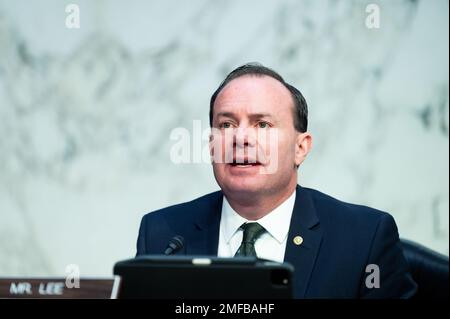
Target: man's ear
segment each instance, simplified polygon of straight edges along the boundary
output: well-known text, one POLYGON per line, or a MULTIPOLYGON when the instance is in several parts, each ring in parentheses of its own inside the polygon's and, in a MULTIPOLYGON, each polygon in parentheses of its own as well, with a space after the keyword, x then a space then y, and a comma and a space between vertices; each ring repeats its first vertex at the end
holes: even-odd
POLYGON ((312 136, 309 132, 305 132, 303 133, 298 133, 296 140, 295 147, 295 163, 297 167, 301 165, 310 151, 312 147, 312 136))
POLYGON ((209 140, 208 144, 210 157, 211 159, 211 163, 215 163, 213 162, 220 163, 222 160, 222 153, 221 132, 216 128, 211 128, 211 131, 209 135, 209 140))
POLYGON ((214 163, 215 149, 217 146, 214 144, 217 143, 214 139, 215 137, 213 133, 210 133, 209 136, 209 143, 208 141, 209 152, 211 163, 214 163))

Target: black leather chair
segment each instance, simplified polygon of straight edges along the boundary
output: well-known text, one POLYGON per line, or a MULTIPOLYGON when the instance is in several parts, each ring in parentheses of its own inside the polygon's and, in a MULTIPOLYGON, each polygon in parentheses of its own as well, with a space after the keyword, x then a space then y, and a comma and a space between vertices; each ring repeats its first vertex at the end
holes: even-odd
POLYGON ((449 259, 448 257, 410 240, 401 239, 405 257, 409 265, 412 276, 418 286, 418 291, 414 299, 448 299, 449 295, 449 259))

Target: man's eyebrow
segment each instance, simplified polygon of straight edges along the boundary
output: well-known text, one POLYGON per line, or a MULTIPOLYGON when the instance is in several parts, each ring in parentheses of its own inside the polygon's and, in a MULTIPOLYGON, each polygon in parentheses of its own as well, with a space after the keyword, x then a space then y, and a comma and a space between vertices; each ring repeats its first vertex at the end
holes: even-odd
MULTIPOLYGON (((268 113, 252 113, 254 114, 249 114, 248 117, 252 119, 265 118, 271 118, 272 116, 272 114, 268 113)), ((219 112, 218 114, 217 112, 217 117, 221 117, 219 116, 226 117, 234 118, 237 116, 232 112, 219 112)))
POLYGON ((234 118, 235 116, 236 115, 232 112, 219 112, 218 114, 217 112, 217 117, 223 116, 221 117, 227 117, 234 118))
POLYGON ((266 118, 271 118, 273 117, 272 114, 268 113, 253 113, 255 114, 251 114, 250 113, 249 118, 253 119, 266 118))

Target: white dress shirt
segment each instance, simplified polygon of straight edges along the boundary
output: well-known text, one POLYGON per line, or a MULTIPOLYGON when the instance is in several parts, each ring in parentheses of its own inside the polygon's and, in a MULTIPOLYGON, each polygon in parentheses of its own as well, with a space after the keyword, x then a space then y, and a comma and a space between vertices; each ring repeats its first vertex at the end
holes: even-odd
POLYGON ((256 221, 249 221, 238 214, 230 205, 224 195, 223 201, 220 226, 218 253, 218 257, 233 257, 241 244, 243 235, 243 231, 239 228, 243 223, 250 222, 257 222, 267 230, 267 231, 256 240, 255 247, 256 255, 260 258, 279 262, 283 262, 284 258, 290 223, 295 201, 296 191, 294 190, 290 197, 268 214, 256 221))

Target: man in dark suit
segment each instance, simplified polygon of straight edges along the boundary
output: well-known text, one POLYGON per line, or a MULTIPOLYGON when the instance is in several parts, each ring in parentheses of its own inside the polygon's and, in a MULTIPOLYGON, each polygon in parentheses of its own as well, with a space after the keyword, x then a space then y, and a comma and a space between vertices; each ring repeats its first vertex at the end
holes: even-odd
POLYGON ((301 93, 274 71, 259 64, 246 64, 231 72, 211 97, 210 106, 210 124, 212 129, 210 145, 214 174, 221 190, 188 202, 159 210, 144 216, 141 223, 137 245, 137 255, 148 254, 162 254, 173 236, 179 235, 184 238, 184 246, 175 253, 191 255, 212 255, 221 257, 252 256, 291 264, 295 267, 294 282, 294 298, 410 298, 418 290, 408 271, 401 247, 395 221, 389 214, 367 207, 342 202, 318 191, 297 185, 298 169, 312 147, 312 136, 307 131, 307 104, 301 93))

